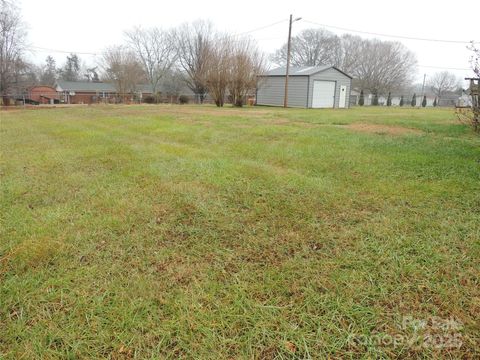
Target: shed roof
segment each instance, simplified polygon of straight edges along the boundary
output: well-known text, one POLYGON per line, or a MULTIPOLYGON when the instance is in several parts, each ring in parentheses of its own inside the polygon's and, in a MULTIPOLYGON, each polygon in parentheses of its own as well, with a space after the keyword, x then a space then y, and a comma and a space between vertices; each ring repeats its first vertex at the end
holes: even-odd
MULTIPOLYGON (((351 76, 342 71, 336 67, 331 65, 325 65, 323 66, 312 66, 290 67, 289 70, 289 76, 308 76, 316 74, 332 68, 336 70, 350 78, 352 78, 351 76)), ((275 69, 271 70, 264 74, 264 76, 286 76, 286 67, 280 67, 275 69)))

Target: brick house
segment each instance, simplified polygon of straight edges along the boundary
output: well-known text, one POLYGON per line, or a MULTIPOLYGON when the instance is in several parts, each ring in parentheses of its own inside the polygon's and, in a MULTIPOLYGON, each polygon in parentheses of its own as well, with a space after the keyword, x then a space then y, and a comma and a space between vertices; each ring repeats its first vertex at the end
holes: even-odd
POLYGON ((25 98, 27 102, 30 102, 34 104, 53 104, 59 102, 59 95, 55 88, 50 86, 46 86, 40 85, 42 86, 34 86, 27 88, 27 93, 25 98))
MULTIPOLYGON (((66 104, 81 104, 104 103, 114 103, 118 101, 119 97, 116 89, 114 85, 110 83, 101 82, 71 81, 57 80, 55 84, 55 89, 59 95, 60 101, 66 104)), ((136 87, 137 91, 133 94, 125 95, 121 102, 147 102, 153 97, 152 87, 147 84, 138 84, 136 87)), ((159 84, 158 91, 161 94, 160 99, 161 102, 178 102, 178 96, 170 96, 168 91, 164 84, 159 84)), ((191 101, 194 99, 194 94, 186 86, 182 86, 178 94, 187 95, 191 101)))
POLYGON ((55 84, 55 88, 59 95, 62 102, 66 104, 91 104, 101 102, 113 102, 116 96, 116 89, 112 84, 99 82, 79 81, 72 81, 58 80, 55 84))

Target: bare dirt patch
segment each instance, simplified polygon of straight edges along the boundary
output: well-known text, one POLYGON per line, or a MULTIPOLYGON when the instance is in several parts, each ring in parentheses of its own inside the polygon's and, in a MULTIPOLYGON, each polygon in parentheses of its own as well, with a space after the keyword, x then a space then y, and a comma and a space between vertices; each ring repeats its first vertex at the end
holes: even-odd
POLYGON ((419 135, 423 133, 421 130, 403 127, 399 126, 381 125, 375 124, 355 123, 342 127, 352 130, 366 133, 383 134, 399 136, 400 135, 419 135))

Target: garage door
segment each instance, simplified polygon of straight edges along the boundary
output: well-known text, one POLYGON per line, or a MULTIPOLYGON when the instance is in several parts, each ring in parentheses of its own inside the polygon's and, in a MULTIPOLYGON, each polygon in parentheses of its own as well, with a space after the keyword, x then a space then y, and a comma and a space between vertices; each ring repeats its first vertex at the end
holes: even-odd
POLYGON ((334 108, 335 88, 335 81, 327 81, 315 80, 313 86, 312 108, 334 108))

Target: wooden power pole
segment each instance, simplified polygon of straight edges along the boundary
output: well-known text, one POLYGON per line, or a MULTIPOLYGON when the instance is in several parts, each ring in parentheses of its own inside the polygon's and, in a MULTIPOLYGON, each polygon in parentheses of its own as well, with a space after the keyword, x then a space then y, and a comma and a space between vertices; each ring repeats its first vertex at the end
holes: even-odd
POLYGON ((470 92, 472 104, 472 110, 473 114, 472 121, 472 125, 475 131, 480 131, 480 78, 465 78, 465 80, 469 80, 470 84, 470 92))
POLYGON ((292 26, 293 22, 297 21, 302 19, 300 17, 293 20, 293 16, 294 15, 290 14, 289 21, 289 30, 288 34, 287 51, 286 73, 285 81, 284 102, 284 108, 288 107, 288 90, 289 70, 290 64, 291 44, 291 38, 292 26))
POLYGON ((284 107, 287 108, 288 106, 288 90, 289 70, 290 62, 291 42, 291 34, 293 18, 292 14, 290 14, 289 23, 288 41, 287 44, 287 52, 286 73, 285 81, 284 102, 284 107))

